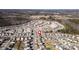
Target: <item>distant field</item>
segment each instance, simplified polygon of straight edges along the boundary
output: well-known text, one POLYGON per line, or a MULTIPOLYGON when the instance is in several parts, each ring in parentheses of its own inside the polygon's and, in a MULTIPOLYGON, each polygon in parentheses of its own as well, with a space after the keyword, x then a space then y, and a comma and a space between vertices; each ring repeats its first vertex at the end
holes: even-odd
POLYGON ((26 17, 22 15, 18 15, 17 17, 15 13, 15 18, 13 15, 0 15, 0 27, 6 26, 17 25, 25 23, 30 21, 30 18, 29 20, 26 14, 26 17), (10 16, 10 17, 9 18, 9 16, 10 16))
POLYGON ((75 23, 75 24, 79 24, 79 19, 69 19, 69 21, 75 23))
POLYGON ((57 31, 59 32, 71 34, 79 34, 79 31, 75 29, 72 29, 74 28, 70 26, 72 25, 67 24, 63 25, 65 26, 65 28, 57 31))

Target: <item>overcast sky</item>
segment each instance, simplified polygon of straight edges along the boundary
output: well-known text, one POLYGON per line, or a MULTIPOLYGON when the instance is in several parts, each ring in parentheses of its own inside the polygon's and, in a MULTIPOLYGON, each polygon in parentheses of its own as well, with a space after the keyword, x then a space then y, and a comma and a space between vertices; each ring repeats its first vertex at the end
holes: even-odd
POLYGON ((0 9, 79 9, 79 1, 77 0, 0 0, 0 9))

